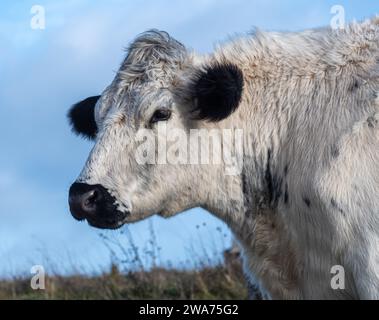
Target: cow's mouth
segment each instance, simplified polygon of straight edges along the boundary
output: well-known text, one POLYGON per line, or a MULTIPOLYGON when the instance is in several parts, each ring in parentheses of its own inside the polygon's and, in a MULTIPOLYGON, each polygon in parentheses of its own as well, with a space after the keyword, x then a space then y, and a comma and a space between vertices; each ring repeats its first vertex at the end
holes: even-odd
POLYGON ((71 213, 74 218, 80 221, 87 220, 90 225, 97 228, 106 229, 115 229, 119 228, 125 224, 129 212, 123 212, 117 209, 116 200, 102 185, 90 185, 83 183, 75 183, 70 187, 69 196, 69 204, 71 213))

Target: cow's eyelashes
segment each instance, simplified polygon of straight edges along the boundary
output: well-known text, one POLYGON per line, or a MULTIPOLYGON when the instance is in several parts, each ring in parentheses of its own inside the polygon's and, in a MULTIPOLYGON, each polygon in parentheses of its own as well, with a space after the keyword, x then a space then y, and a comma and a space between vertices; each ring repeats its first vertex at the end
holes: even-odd
POLYGON ((168 120, 171 116, 171 110, 167 109, 159 109, 155 111, 150 120, 150 124, 153 124, 159 121, 164 121, 168 120))

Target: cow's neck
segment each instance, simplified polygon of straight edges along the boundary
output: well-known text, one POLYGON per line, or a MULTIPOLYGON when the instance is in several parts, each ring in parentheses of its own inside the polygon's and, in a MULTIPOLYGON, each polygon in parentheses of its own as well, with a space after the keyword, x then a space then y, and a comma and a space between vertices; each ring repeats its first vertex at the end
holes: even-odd
POLYGON ((271 115, 265 110, 259 110, 250 105, 244 100, 238 110, 226 120, 212 126, 212 128, 242 130, 243 138, 243 149, 235 146, 233 150, 237 159, 242 159, 236 172, 230 175, 230 168, 227 164, 213 179, 217 180, 216 189, 205 191, 207 196, 204 202, 204 207, 222 219, 234 225, 238 228, 244 223, 246 219, 261 212, 274 211, 280 201, 285 202, 288 196, 286 192, 285 179, 289 169, 282 151, 285 147, 288 118, 278 115, 279 110, 270 110, 271 115))
POLYGON ((244 147, 240 156, 244 160, 239 174, 229 175, 224 172, 218 173, 217 177, 218 183, 213 183, 208 185, 216 185, 217 189, 209 192, 204 207, 227 223, 244 248, 245 254, 245 268, 249 276, 252 270, 261 281, 261 286, 269 291, 271 297, 280 298, 298 298, 300 294, 297 290, 298 274, 298 262, 294 254, 295 250, 280 215, 278 213, 278 207, 288 201, 288 187, 285 182, 290 168, 286 160, 285 148, 288 118, 275 114, 281 110, 259 110, 243 102, 239 109, 226 121, 218 125, 228 128, 243 129, 244 137, 244 147), (262 261, 271 261, 271 266, 266 265, 264 274, 259 274, 259 270, 263 270, 261 265, 262 261), (288 252, 285 257, 282 252, 288 252), (277 278, 278 273, 281 277, 277 278))

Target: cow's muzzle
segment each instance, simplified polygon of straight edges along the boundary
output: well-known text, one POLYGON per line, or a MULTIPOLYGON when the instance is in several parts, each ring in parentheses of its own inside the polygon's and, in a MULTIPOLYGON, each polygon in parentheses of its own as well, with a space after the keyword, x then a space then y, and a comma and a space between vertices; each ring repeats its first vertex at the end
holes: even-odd
POLYGON ((118 210, 115 203, 116 199, 101 185, 91 185, 83 183, 75 183, 70 187, 69 194, 69 205, 71 213, 75 219, 80 220, 86 219, 90 225, 99 228, 115 229, 121 227, 126 221, 127 212, 122 212, 118 210))

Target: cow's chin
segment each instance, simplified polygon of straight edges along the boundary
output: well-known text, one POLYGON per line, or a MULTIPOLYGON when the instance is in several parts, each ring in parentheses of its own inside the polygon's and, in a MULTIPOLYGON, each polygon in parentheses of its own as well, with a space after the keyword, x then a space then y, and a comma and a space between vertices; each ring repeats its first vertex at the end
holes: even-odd
POLYGON ((124 224, 128 223, 126 218, 121 219, 119 218, 106 218, 108 219, 100 218, 86 218, 87 221, 90 226, 101 229, 108 229, 115 230, 121 228, 124 224))

